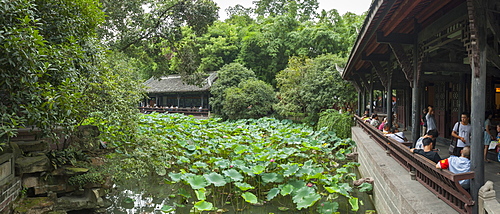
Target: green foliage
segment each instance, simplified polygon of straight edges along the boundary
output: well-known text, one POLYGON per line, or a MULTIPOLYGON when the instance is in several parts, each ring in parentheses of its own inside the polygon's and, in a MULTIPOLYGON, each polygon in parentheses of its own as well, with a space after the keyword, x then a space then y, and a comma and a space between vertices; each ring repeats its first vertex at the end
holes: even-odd
POLYGON ((101 173, 95 172, 89 172, 91 173, 86 173, 78 175, 73 176, 68 179, 68 184, 72 186, 79 186, 80 188, 86 185, 87 184, 93 184, 91 183, 98 184, 103 184, 104 182, 104 177, 101 173))
POLYGON ((276 103, 277 100, 272 86, 260 80, 250 79, 240 83, 237 87, 233 87, 225 89, 225 96, 221 115, 227 116, 228 119, 238 119, 259 118, 268 115, 272 112, 272 105, 276 103))
POLYGON ((90 78, 97 75, 98 70, 96 60, 100 51, 99 46, 94 43, 95 27, 103 20, 103 15, 98 8, 98 2, 93 0, 63 1, 50 0, 40 1, 20 0, 22 1, 0 1, 0 12, 2 16, 0 20, 0 51, 0 93, 1 99, 0 112, 2 116, 0 137, 7 138, 15 135, 15 129, 33 126, 40 127, 47 135, 53 127, 59 126, 70 129, 81 121, 84 116, 81 111, 81 107, 86 105, 79 102, 84 94, 84 89, 90 78))
POLYGON ((278 93, 279 102, 275 107, 278 113, 286 117, 290 117, 298 114, 302 114, 306 116, 304 122, 315 124, 318 119, 318 113, 325 109, 336 108, 349 108, 355 104, 356 96, 356 91, 350 83, 342 79, 339 73, 336 69, 336 66, 342 66, 346 60, 335 55, 323 55, 314 59, 300 58, 291 58, 287 68, 278 74, 277 79, 279 92, 278 93))
MULTIPOLYGON (((353 209, 357 208, 357 198, 351 195, 353 188, 348 184, 357 178, 351 170, 359 164, 347 161, 346 154, 351 153, 354 142, 348 139, 341 139, 323 130, 315 131, 310 127, 285 121, 268 118, 240 120, 233 122, 219 122, 215 119, 201 120, 178 114, 151 114, 142 116, 140 122, 141 126, 139 132, 145 140, 132 149, 111 156, 117 171, 110 171, 117 179, 140 178, 154 174, 163 175, 162 169, 167 170, 169 183, 176 183, 179 197, 194 200, 195 208, 201 211, 223 206, 229 201, 235 206, 239 206, 243 203, 259 204, 266 200, 284 199, 295 203, 297 209, 314 209, 321 210, 318 203, 330 202, 334 198, 344 198, 346 203, 350 202, 353 209)), ((329 206, 323 213, 329 213, 337 211, 338 206, 329 206)), ((168 205, 175 208, 176 204, 168 205)))
MULTIPOLYGON (((170 61, 173 56, 171 52, 177 52, 179 47, 184 45, 175 44, 182 39, 184 35, 183 31, 189 29, 193 31, 195 35, 199 36, 207 30, 208 25, 212 24, 217 18, 217 6, 212 0, 192 0, 188 1, 184 0, 129 0, 125 1, 119 0, 101 0, 103 9, 106 13, 106 21, 101 27, 99 33, 104 42, 112 47, 113 51, 126 53, 126 55, 139 61, 141 65, 140 70, 148 78, 151 76, 161 77, 160 76, 172 73, 170 69, 170 61)), ((192 55, 185 49, 176 57, 181 57, 181 61, 195 64, 185 64, 190 68, 197 68, 199 64, 199 60, 189 61, 185 61, 192 55)), ((190 74, 196 70, 187 70, 190 74)))
POLYGON ((51 0, 37 1, 24 0, 20 1, 0 1, 0 11, 3 15, 0 19, 0 50, 0 96, 2 100, 0 107, 0 138, 7 139, 15 134, 16 128, 39 127, 47 134, 54 134, 51 130, 57 127, 63 127, 68 135, 77 126, 90 118, 106 135, 133 136, 137 112, 136 105, 142 95, 142 85, 138 81, 135 61, 111 53, 107 56, 96 39, 96 28, 104 19, 104 14, 99 9, 98 1, 92 0, 51 0), (106 130, 113 126, 115 130, 106 130))
POLYGON ((217 73, 218 78, 211 87, 210 92, 214 96, 210 98, 210 104, 214 113, 218 115, 222 115, 222 110, 224 105, 226 89, 238 86, 242 81, 250 79, 254 79, 255 75, 252 71, 237 63, 232 63, 222 67, 217 73))
POLYGON ((68 165, 77 166, 77 162, 80 161, 88 161, 88 157, 84 152, 71 149, 66 149, 64 150, 53 150, 47 153, 47 157, 48 157, 52 165, 55 169, 59 168, 64 165, 68 165))
POLYGON ((317 126, 316 125, 317 129, 323 129, 326 131, 330 131, 335 132, 337 136, 344 139, 351 137, 351 128, 354 124, 352 115, 349 113, 343 113, 343 114, 336 110, 332 109, 328 109, 327 111, 321 112, 317 126))

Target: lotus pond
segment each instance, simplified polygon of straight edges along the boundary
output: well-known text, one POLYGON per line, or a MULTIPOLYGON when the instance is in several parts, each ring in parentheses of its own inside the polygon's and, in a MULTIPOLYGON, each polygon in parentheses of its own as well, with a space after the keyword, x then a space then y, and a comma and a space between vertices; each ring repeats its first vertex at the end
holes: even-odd
POLYGON ((323 129, 315 130, 311 127, 289 121, 269 118, 241 120, 229 122, 221 122, 216 119, 196 119, 192 117, 176 114, 151 114, 141 116, 140 131, 143 141, 131 149, 119 150, 108 158, 120 161, 117 167, 121 167, 121 173, 116 174, 118 181, 118 187, 108 198, 114 203, 108 210, 113 213, 299 213, 363 213, 374 208, 368 198, 359 200, 361 194, 372 189, 371 184, 365 183, 357 187, 352 187, 352 181, 357 180, 355 171, 358 163, 349 161, 346 155, 352 152, 354 142, 350 139, 340 139, 332 132, 327 132, 323 129))

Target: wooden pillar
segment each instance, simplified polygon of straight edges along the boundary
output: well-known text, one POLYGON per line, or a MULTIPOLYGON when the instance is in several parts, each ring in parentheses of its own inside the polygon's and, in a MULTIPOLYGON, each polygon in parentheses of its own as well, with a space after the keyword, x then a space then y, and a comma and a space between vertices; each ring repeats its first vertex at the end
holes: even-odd
POLYGON ((364 110, 362 110, 363 108, 361 106, 361 102, 362 96, 361 91, 358 91, 357 96, 357 115, 361 117, 364 112, 361 112, 364 110))
MULTIPOLYGON (((411 124, 412 114, 409 113, 412 111, 412 104, 411 99, 409 99, 412 95, 412 89, 411 87, 407 87, 405 90, 406 97, 405 100, 405 121, 405 125, 404 123, 405 128, 412 127, 413 127, 413 124, 411 124)), ((419 127, 420 129, 420 126, 419 127)))
POLYGON ((370 110, 369 111, 371 116, 374 112, 373 105, 373 99, 374 91, 373 89, 374 81, 372 76, 370 80, 369 91, 369 106, 370 110))
MULTIPOLYGON (((471 171, 475 171, 475 177, 471 181, 471 194, 474 201, 478 202, 478 193, 480 188, 484 183, 484 156, 483 151, 484 147, 483 140, 483 130, 485 106, 486 66, 487 49, 486 38, 486 8, 485 1, 477 0, 467 0, 467 4, 469 21, 469 26, 470 35, 469 39, 470 45, 468 50, 471 68, 472 68, 471 85, 471 123, 472 129, 471 138, 471 171)), ((473 207, 472 211, 477 214, 479 212, 477 202, 473 207)))
POLYGON ((386 104, 387 120, 387 124, 388 123, 392 125, 393 124, 392 113, 392 72, 389 72, 388 77, 388 79, 386 89, 386 97, 387 95, 386 104))
POLYGON ((423 108, 421 110, 420 101, 420 92, 421 90, 419 82, 420 71, 420 67, 418 65, 420 53, 419 51, 418 42, 417 38, 415 38, 415 42, 413 45, 413 63, 412 68, 414 75, 412 80, 412 84, 410 84, 412 87, 412 92, 411 119, 412 141, 415 143, 420 136, 420 118, 421 112, 423 108))

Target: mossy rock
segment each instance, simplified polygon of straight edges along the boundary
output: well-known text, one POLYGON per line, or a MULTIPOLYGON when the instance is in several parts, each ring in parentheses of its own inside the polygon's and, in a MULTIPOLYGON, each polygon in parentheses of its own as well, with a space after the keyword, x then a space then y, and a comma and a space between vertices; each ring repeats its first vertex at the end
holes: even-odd
POLYGON ((45 197, 29 197, 23 199, 14 205, 14 213, 17 214, 21 214, 29 212, 34 212, 32 211, 37 210, 41 213, 47 212, 52 210, 54 206, 55 202, 50 199, 51 198, 45 197))

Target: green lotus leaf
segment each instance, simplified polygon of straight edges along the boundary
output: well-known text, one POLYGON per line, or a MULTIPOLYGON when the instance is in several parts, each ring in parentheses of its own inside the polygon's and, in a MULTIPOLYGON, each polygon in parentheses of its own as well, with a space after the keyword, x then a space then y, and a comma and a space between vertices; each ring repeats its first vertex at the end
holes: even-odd
POLYGON ((312 173, 308 176, 307 176, 306 180, 315 179, 327 179, 327 176, 326 175, 322 173, 319 173, 313 174, 312 173))
POLYGON ((192 188, 196 190, 197 189, 203 188, 207 186, 208 186, 208 184, 205 178, 201 175, 195 175, 184 179, 191 185, 192 188))
POLYGON ((288 177, 296 173, 299 169, 299 168, 298 164, 295 163, 291 165, 287 165, 281 166, 286 170, 283 172, 283 176, 285 177, 288 177))
POLYGON ((321 197, 320 195, 316 193, 312 193, 312 194, 302 197, 296 201, 295 200, 296 206, 296 208, 299 210, 303 209, 301 208, 306 208, 310 207, 315 204, 315 202, 322 198, 321 197))
POLYGON ((165 212, 163 213, 168 213, 176 210, 172 207, 168 205, 163 205, 160 211, 165 212))
POLYGON ((195 190, 195 193, 198 199, 198 200, 202 201, 206 200, 206 189, 204 188, 202 188, 198 190, 195 190))
POLYGON ((241 154, 249 150, 249 147, 244 145, 237 145, 239 146, 235 146, 237 147, 232 150, 236 153, 234 154, 241 154))
POLYGON ((182 174, 180 173, 175 173, 172 172, 168 173, 169 177, 173 180, 171 181, 178 182, 181 180, 182 176, 182 174))
POLYGON ((213 184, 218 187, 219 186, 223 186, 227 183, 222 175, 218 174, 219 173, 211 172, 213 173, 203 175, 203 176, 209 183, 213 184))
POLYGON ((228 170, 224 170, 223 173, 225 175, 234 181, 242 181, 244 177, 236 170, 234 169, 230 169, 228 170))
POLYGON ((288 184, 285 185, 281 188, 281 192, 280 192, 282 196, 285 196, 293 192, 294 188, 292 185, 288 184))
POLYGON ((203 162, 198 161, 194 163, 193 162, 193 166, 197 167, 198 168, 208 168, 208 165, 207 164, 203 162))
POLYGON ((182 156, 177 157, 178 161, 177 160, 177 164, 190 163, 190 159, 186 157, 182 156))
POLYGON ((240 169, 248 175, 250 176, 254 176, 253 170, 251 168, 244 166, 239 166, 240 169))
POLYGON ((278 179, 278 174, 274 173, 262 173, 261 178, 262 176, 262 180, 265 184, 266 183, 276 182, 278 179))
POLYGON ((315 189, 310 187, 305 186, 299 189, 294 193, 292 198, 295 203, 297 203, 303 198, 309 195, 316 194, 315 191, 315 189))
POLYGON ((234 183, 240 190, 245 191, 251 189, 253 189, 256 188, 247 183, 237 182, 234 183))
POLYGON ((258 202, 257 198, 254 194, 249 192, 246 192, 241 195, 244 200, 245 198, 245 201, 252 204, 256 204, 258 202))
POLYGON ((279 188, 273 188, 268 192, 267 196, 267 200, 269 201, 276 197, 279 194, 280 190, 279 188))
POLYGON ((323 187, 330 193, 338 193, 345 196, 349 196, 349 193, 352 189, 348 184, 344 183, 340 184, 342 185, 334 184, 333 185, 328 187, 323 187))
POLYGON ((213 209, 213 204, 211 202, 207 202, 203 200, 201 201, 200 201, 194 204, 194 208, 198 209, 200 211, 209 211, 213 209))
POLYGON ((178 191, 178 195, 183 196, 185 198, 191 198, 191 196, 190 192, 189 192, 185 189, 184 188, 180 188, 178 191))
POLYGON ((360 192, 367 192, 372 190, 373 189, 373 185, 369 183, 363 183, 358 187, 360 192))
POLYGON ((265 166, 261 165, 257 165, 252 168, 252 173, 257 175, 262 173, 265 169, 265 166))
POLYGON ((317 208, 318 213, 323 214, 329 214, 337 212, 338 208, 339 208, 339 204, 336 202, 323 202, 322 205, 317 208))
POLYGON ((354 211, 358 211, 359 208, 358 199, 359 198, 353 197, 349 199, 349 204, 350 204, 352 208, 351 210, 354 211))
POLYGON ((196 146, 194 145, 187 145, 186 148, 189 152, 194 152, 196 150, 196 146))
POLYGON ((230 164, 230 162, 228 160, 224 159, 225 160, 220 160, 213 163, 220 168, 225 169, 223 168, 228 168, 230 164))

